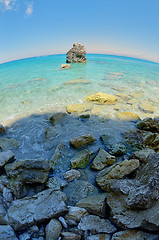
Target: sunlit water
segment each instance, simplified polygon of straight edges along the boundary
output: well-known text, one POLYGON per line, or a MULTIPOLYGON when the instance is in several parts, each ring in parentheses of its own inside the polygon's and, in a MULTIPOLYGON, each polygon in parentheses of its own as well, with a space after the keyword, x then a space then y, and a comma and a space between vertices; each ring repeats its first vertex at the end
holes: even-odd
MULTIPOLYGON (((159 115, 159 64, 131 58, 105 55, 91 54, 87 54, 87 58, 88 62, 83 64, 71 64, 71 69, 60 70, 61 63, 65 63, 65 55, 57 55, 38 57, 20 60, 7 63, 0 65, 0 122, 4 124, 12 120, 34 113, 64 110, 66 105, 69 104, 81 102, 84 97, 94 93, 101 92, 116 95, 128 95, 133 104, 128 103, 119 96, 120 111, 126 111, 137 112, 141 118, 151 114, 146 114, 139 109, 138 105, 144 99, 146 99, 154 106, 155 110, 152 116, 159 115), (67 83, 73 79, 73 84, 67 84, 67 83)), ((109 106, 103 110, 105 114, 109 114, 112 118, 117 110, 113 106, 109 106)))

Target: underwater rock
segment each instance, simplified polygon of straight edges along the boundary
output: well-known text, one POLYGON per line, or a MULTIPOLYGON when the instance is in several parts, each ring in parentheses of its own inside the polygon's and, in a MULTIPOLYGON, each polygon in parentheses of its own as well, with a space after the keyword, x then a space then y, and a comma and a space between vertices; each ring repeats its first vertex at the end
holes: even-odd
POLYGON ((97 174, 96 178, 96 182, 100 187, 103 191, 107 191, 108 185, 110 180, 113 179, 121 179, 125 177, 132 172, 137 169, 140 165, 140 164, 139 160, 135 159, 130 159, 132 160, 125 160, 110 167, 102 170, 97 174))
POLYGON ((101 92, 99 92, 97 93, 89 96, 84 99, 85 101, 89 101, 94 102, 100 104, 115 104, 116 100, 117 102, 117 97, 113 95, 106 94, 101 92))
POLYGON ((69 105, 66 106, 66 110, 69 114, 74 113, 80 113, 85 112, 90 109, 90 106, 86 103, 81 103, 77 104, 73 104, 69 105))
POLYGON ((49 120, 52 125, 53 125, 58 121, 64 118, 67 114, 64 112, 58 112, 60 113, 55 113, 51 116, 49 120))
POLYGON ((112 239, 113 240, 145 240, 143 239, 148 240, 157 240, 159 237, 159 235, 155 234, 152 234, 137 230, 123 230, 125 231, 121 231, 113 234, 112 239))
POLYGON ((125 145, 121 143, 117 143, 113 145, 112 144, 110 151, 109 150, 110 154, 111 154, 117 157, 120 156, 124 155, 127 151, 127 149, 125 145))
POLYGON ((147 100, 143 100, 141 103, 140 105, 139 103, 139 109, 147 113, 153 113, 155 109, 154 108, 151 103, 147 100))
POLYGON ((137 127, 142 130, 159 133, 159 119, 157 118, 151 119, 153 118, 147 118, 137 123, 137 127))
POLYGON ((46 236, 46 240, 56 240, 58 239, 60 235, 62 230, 62 226, 60 222, 56 219, 52 219, 47 225, 45 229, 46 236))
POLYGON ((14 153, 10 150, 9 150, 5 152, 0 152, 0 168, 7 164, 7 163, 12 162, 14 157, 14 153))
POLYGON ((14 139, 10 138, 0 138, 0 150, 1 148, 3 152, 4 151, 15 149, 18 147, 19 147, 19 143, 14 139))
POLYGON ((117 118, 122 121, 135 121, 140 119, 138 114, 137 113, 129 112, 118 112, 115 114, 116 118, 117 118))
POLYGON ((141 162, 145 162, 149 161, 149 158, 150 154, 155 153, 155 151, 154 150, 149 148, 147 148, 137 151, 135 151, 130 157, 130 159, 137 159, 141 162))
POLYGON ((81 207, 76 207, 78 206, 74 207, 70 206, 68 208, 68 212, 65 217, 68 221, 68 219, 71 220, 75 220, 76 222, 80 222, 81 218, 86 215, 88 215, 88 213, 86 209, 81 207))
POLYGON ((99 149, 97 154, 93 161, 92 162, 92 163, 90 167, 97 170, 101 170, 106 166, 111 165, 115 163, 115 157, 109 154, 109 153, 102 149, 99 149))
POLYGON ((67 208, 65 203, 64 201, 66 200, 66 196, 63 192, 59 191, 54 191, 50 189, 43 191, 31 197, 27 197, 19 200, 15 200, 12 202, 12 206, 8 209, 7 218, 6 216, 7 221, 15 230, 19 230, 26 229, 30 226, 32 226, 39 223, 52 218, 57 217, 67 212, 67 208))
POLYGON ((97 216, 93 215, 90 215, 82 217, 80 223, 78 224, 78 228, 84 231, 85 231, 89 230, 92 234, 99 233, 113 233, 117 230, 116 229, 111 223, 108 219, 103 219, 97 216))
POLYGON ((76 204, 77 207, 81 207, 84 208, 91 214, 97 215, 101 217, 105 217, 106 215, 105 203, 106 195, 105 193, 103 193, 95 195, 82 199, 78 202, 76 204))
POLYGON ((64 82, 64 85, 68 85, 77 84, 88 84, 93 83, 91 81, 84 79, 72 79, 74 80, 70 80, 66 82, 64 82))
POLYGON ((62 239, 65 240, 80 240, 81 238, 82 237, 78 234, 77 234, 70 232, 62 232, 61 235, 62 239))
POLYGON ((0 124, 0 134, 4 134, 6 131, 3 125, 0 124))
POLYGON ((74 156, 76 157, 74 157, 70 160, 71 168, 84 168, 89 164, 90 160, 91 151, 90 153, 88 150, 85 150, 81 151, 74 156))
POLYGON ((18 240, 18 238, 16 236, 12 227, 8 225, 0 225, 0 238, 4 240, 18 240))
POLYGON ((63 175, 64 179, 68 181, 72 181, 79 178, 81 175, 79 171, 74 169, 72 169, 68 171, 64 174, 63 175))
POLYGON ((95 140, 95 138, 90 134, 86 134, 88 135, 81 135, 74 138, 70 139, 69 143, 71 144, 69 145, 75 148, 78 149, 82 147, 87 145, 91 145, 95 140))
POLYGON ((67 52, 66 59, 66 63, 83 63, 87 62, 87 60, 85 56, 86 52, 86 50, 84 46, 85 45, 83 45, 80 43, 75 43, 73 44, 73 48, 72 48, 67 52))
POLYGON ((67 69, 71 68, 71 65, 69 64, 61 64, 61 69, 67 69))

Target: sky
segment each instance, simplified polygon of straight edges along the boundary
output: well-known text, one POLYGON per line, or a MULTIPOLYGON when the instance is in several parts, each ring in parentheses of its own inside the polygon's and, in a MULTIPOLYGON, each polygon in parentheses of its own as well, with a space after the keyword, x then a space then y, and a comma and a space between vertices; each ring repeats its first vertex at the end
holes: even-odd
POLYGON ((75 0, 0 0, 0 63, 28 57, 62 53, 66 53, 72 46, 73 42, 79 42, 84 44, 88 53, 101 53, 122 55, 149 59, 154 61, 159 62, 159 0, 75 0))

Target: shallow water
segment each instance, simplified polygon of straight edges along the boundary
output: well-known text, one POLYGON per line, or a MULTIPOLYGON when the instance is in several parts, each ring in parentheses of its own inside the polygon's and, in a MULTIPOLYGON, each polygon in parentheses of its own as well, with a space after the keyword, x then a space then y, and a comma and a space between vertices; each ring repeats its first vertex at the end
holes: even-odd
MULTIPOLYGON (((38 57, 20 60, 7 63, 0 65, 0 122, 3 124, 7 124, 15 119, 35 113, 50 112, 65 110, 65 106, 68 104, 81 102, 84 97, 100 91, 106 93, 115 95, 120 94, 119 101, 120 107, 120 111, 128 111, 137 112, 141 118, 148 116, 155 116, 159 115, 159 64, 131 58, 96 54, 87 54, 87 58, 88 62, 84 64, 71 64, 71 69, 60 70, 61 63, 65 63, 65 55, 57 55, 38 57), (145 113, 139 109, 138 104, 144 99, 148 99, 150 103, 154 106, 155 110, 153 114, 149 114, 145 113), (130 99, 133 103, 129 104, 123 99, 123 95, 129 95, 130 99)), ((107 106, 102 109, 100 114, 106 115, 114 118, 116 110, 113 106, 107 106)))

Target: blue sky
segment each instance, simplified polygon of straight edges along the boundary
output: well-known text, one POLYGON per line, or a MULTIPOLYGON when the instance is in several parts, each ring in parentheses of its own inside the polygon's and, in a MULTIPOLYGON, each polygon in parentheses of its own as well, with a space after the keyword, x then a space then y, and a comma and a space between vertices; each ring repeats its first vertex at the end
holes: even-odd
POLYGON ((133 56, 151 59, 159 62, 159 0, 82 0, 78 1, 72 0, 11 0, 0 0, 0 62, 3 62, 27 57, 60 53, 66 53, 68 49, 72 46, 73 42, 81 42, 86 46, 87 52, 94 53, 104 53, 133 56))

